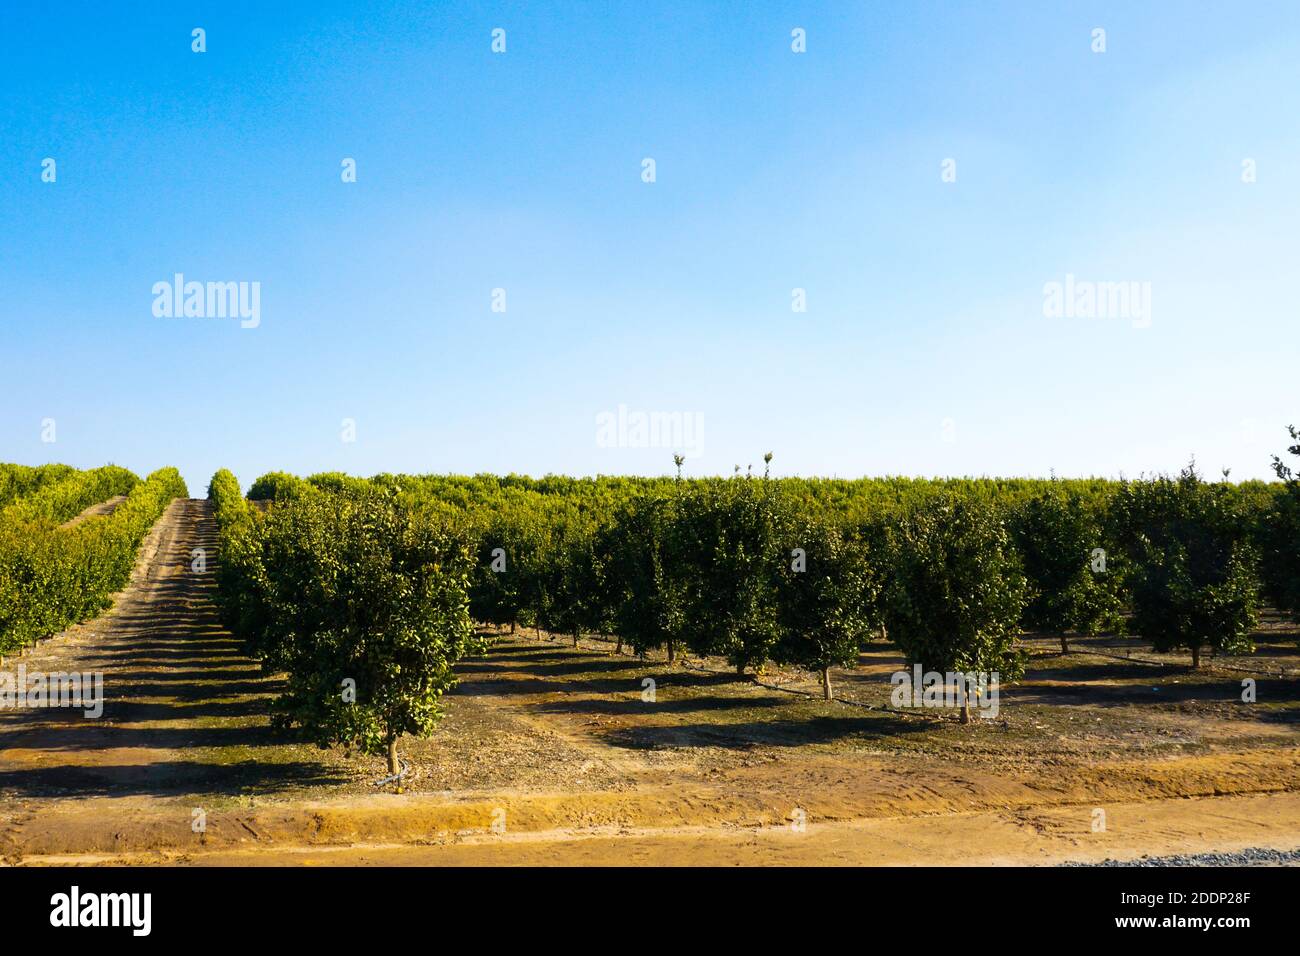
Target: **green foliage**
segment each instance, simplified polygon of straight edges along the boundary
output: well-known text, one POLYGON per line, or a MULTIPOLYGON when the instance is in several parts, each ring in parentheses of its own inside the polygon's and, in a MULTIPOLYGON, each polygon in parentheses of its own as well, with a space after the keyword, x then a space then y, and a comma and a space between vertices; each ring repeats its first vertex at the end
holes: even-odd
POLYGON ((249 489, 247 496, 249 500, 260 501, 273 501, 290 500, 298 498, 310 487, 306 481, 293 475, 282 472, 271 472, 259 477, 249 489))
POLYGON ((1184 647, 1192 652, 1194 666, 1199 665, 1201 648, 1209 647, 1223 653, 1245 653, 1254 649, 1250 636, 1257 621, 1258 599, 1257 557, 1249 541, 1249 520, 1238 499, 1225 486, 1208 484, 1189 465, 1175 480, 1164 476, 1122 484, 1115 501, 1116 513, 1131 564, 1132 628, 1162 653, 1184 647))
MULTIPOLYGON (((378 486, 368 480, 351 476, 341 472, 316 473, 306 479, 307 483, 319 490, 340 494, 363 494, 371 491, 378 486)), ((274 477, 276 484, 286 484, 286 476, 278 472, 274 477)))
POLYGON ((15 501, 33 494, 45 487, 74 475, 77 470, 69 466, 53 464, 41 466, 26 466, 14 464, 0 464, 0 508, 6 507, 15 501))
POLYGON ((879 625, 880 579, 869 561, 869 552, 865 542, 848 540, 840 530, 820 520, 802 520, 792 539, 804 553, 786 563, 778 594, 778 619, 782 632, 775 651, 776 661, 822 672, 826 698, 832 697, 829 670, 833 667, 854 667, 874 627, 879 625))
POLYGON ((471 520, 478 533, 472 536, 476 557, 472 575, 471 605, 476 619, 499 625, 537 624, 542 602, 541 578, 548 532, 541 517, 540 500, 532 500, 535 496, 508 493, 502 496, 497 507, 475 511, 471 520))
POLYGON ((583 630, 597 629, 603 621, 603 609, 597 600, 599 592, 599 572, 596 548, 596 531, 601 519, 592 509, 576 502, 560 500, 550 504, 545 523, 549 530, 537 572, 539 585, 539 624, 550 631, 577 635, 583 630))
POLYGON ((1105 513, 1101 503, 1084 499, 1077 493, 1054 485, 1021 502, 1011 516, 1012 533, 1030 589, 1022 623, 1029 628, 1060 634, 1075 632, 1092 635, 1122 627, 1122 558, 1104 531, 1105 513))
MULTIPOLYGON (((294 668, 304 634, 335 634, 332 622, 348 605, 336 590, 346 531, 341 507, 391 509, 407 523, 440 527, 450 549, 469 556, 466 587, 472 618, 497 625, 534 625, 555 633, 607 632, 640 653, 659 648, 725 655, 740 672, 773 659, 817 670, 853 665, 867 636, 880 624, 913 662, 933 671, 997 671, 1004 684, 1019 677, 1023 662, 1013 646, 1021 623, 1034 629, 1093 634, 1122 627, 1131 596, 1154 580, 1152 555, 1127 544, 1133 508, 1121 508, 1122 484, 1106 480, 936 479, 673 478, 383 474, 367 480, 332 472, 305 479, 274 472, 255 481, 247 497, 271 501, 265 512, 240 500, 233 476, 214 479, 212 497, 222 530, 221 604, 228 623, 271 668, 294 668), (791 571, 791 548, 806 548, 807 575, 791 571), (1094 548, 1105 549, 1106 571, 1093 569, 1094 548)), ((1207 485, 1256 540, 1285 519, 1281 484, 1207 485)), ((1241 600, 1252 556, 1242 549, 1226 561, 1231 572, 1199 614, 1229 619, 1241 600)), ((311 725, 336 726, 336 718, 297 708, 311 725)), ((1295 535, 1279 531, 1272 540, 1294 553, 1295 535)), ((346 730, 352 739, 379 740, 372 731, 346 730)), ((365 589, 358 581, 348 585, 354 602, 365 589)), ((1281 562, 1282 575, 1293 583, 1297 575, 1281 562)), ((347 546, 365 553, 359 537, 347 546)))
MULTIPOLYGON (((1265 583, 1270 596, 1279 608, 1289 613, 1293 620, 1300 623, 1300 475, 1280 457, 1274 457, 1274 469, 1283 486, 1260 521, 1261 531, 1259 535, 1265 583)), ((1289 425, 1288 432, 1293 444, 1286 449, 1290 455, 1300 457, 1300 430, 1289 425)))
POLYGON ((793 515, 777 484, 765 478, 738 477, 728 480, 705 481, 682 487, 670 540, 671 575, 678 576, 687 609, 685 616, 687 642, 695 653, 724 655, 739 674, 749 667, 759 668, 769 659, 780 636, 778 585, 791 548, 793 515))
POLYGON ((229 470, 223 469, 215 473, 208 487, 208 497, 213 509, 214 519, 220 529, 247 519, 250 513, 250 508, 241 494, 238 480, 229 470))
POLYGON ((319 744, 343 743, 368 753, 388 755, 390 769, 396 771, 396 742, 405 733, 428 737, 440 716, 439 697, 455 683, 452 666, 463 655, 479 648, 469 613, 469 552, 436 510, 414 507, 389 488, 351 489, 346 493, 298 487, 291 498, 279 498, 266 514, 239 513, 228 504, 233 478, 219 472, 212 484, 221 537, 222 617, 269 670, 287 674, 287 690, 273 705, 276 724, 299 726, 319 744))
POLYGON ((244 640, 246 650, 254 657, 264 657, 266 652, 257 644, 266 632, 266 605, 261 599, 261 591, 250 584, 264 580, 261 564, 262 554, 257 528, 262 514, 241 495, 238 481, 231 471, 223 469, 216 473, 209 484, 208 495, 218 532, 218 549, 216 566, 217 590, 216 601, 222 622, 236 635, 244 640))
POLYGON ((140 482, 136 475, 113 464, 102 467, 72 474, 59 480, 46 483, 33 493, 19 499, 0 512, 0 525, 15 525, 37 522, 57 524, 70 520, 87 508, 118 495, 126 495, 140 482))
POLYGON ((617 508, 608 523, 597 530, 595 543, 597 584, 591 603, 605 609, 607 620, 619 638, 640 655, 664 646, 673 657, 677 648, 685 643, 687 610, 684 582, 684 562, 677 561, 672 552, 678 499, 672 494, 645 494, 628 499, 617 508))
MULTIPOLYGON (((63 491, 36 510, 44 517, 21 522, 9 520, 0 525, 0 653, 7 653, 87 619, 111 605, 111 597, 128 583, 140 542, 173 499, 187 496, 186 486, 175 468, 165 468, 134 484, 126 498, 111 515, 93 518, 66 529, 53 524, 74 507, 74 493, 63 491)), ((120 494, 126 479, 112 471, 88 479, 98 494, 106 488, 120 494)))
POLYGON ((1027 598, 1027 586, 1008 531, 997 508, 981 499, 945 494, 919 504, 888 530, 889 572, 885 604, 885 618, 890 638, 901 648, 909 661, 930 671, 967 673, 998 672, 1003 684, 1021 677, 1024 662, 1011 650, 1027 598))

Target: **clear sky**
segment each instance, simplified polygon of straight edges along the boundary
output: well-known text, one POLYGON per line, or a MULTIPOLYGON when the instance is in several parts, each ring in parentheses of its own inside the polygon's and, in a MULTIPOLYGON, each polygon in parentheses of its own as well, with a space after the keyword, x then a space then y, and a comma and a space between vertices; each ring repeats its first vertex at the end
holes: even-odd
POLYGON ((1300 4, 1274 3, 609 2, 4 4, 0 9, 0 461, 180 467, 196 495, 223 465, 247 483, 263 471, 669 473, 672 448, 608 447, 597 438, 600 413, 683 412, 702 425, 686 474, 726 473, 774 451, 773 473, 813 475, 1126 475, 1176 469, 1194 454, 1207 472, 1262 478, 1300 410, 1300 4), (188 280, 260 282, 260 325, 243 329, 237 319, 155 317, 153 286, 179 272, 188 280), (1149 282, 1149 317, 1045 316, 1045 283, 1149 282), (342 182, 343 159, 356 160, 357 182, 342 182), (206 30, 206 52, 192 52, 194 28, 206 30), (493 29, 505 29, 506 52, 492 52, 493 29), (794 29, 806 31, 806 53, 792 51, 794 29), (793 289, 805 289, 807 311, 793 311, 793 289), (505 312, 493 312, 493 289, 505 289, 505 312))

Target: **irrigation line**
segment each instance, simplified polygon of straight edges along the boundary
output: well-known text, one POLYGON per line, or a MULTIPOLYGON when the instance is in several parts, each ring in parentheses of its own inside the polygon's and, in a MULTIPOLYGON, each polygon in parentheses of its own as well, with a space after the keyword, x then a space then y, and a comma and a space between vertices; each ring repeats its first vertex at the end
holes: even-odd
POLYGON ((409 763, 399 755, 398 760, 400 768, 399 772, 377 781, 373 781, 371 785, 376 787, 399 782, 407 775, 411 768, 409 763))

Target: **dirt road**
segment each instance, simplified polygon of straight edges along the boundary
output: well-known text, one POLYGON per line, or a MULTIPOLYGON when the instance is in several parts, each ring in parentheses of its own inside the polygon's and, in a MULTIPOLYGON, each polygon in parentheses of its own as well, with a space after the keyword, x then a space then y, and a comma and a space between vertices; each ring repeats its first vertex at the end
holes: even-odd
POLYGON ((76 526, 91 518, 111 515, 126 499, 126 495, 118 495, 88 507, 76 516, 60 525, 60 528, 65 530, 76 526))
MULTIPOLYGON (((22 663, 28 673, 66 671, 103 674, 105 697, 102 718, 88 719, 79 708, 6 711, 0 721, 0 792, 46 797, 178 793, 219 783, 218 768, 194 762, 194 749, 231 736, 230 729, 210 727, 211 718, 223 715, 256 717, 255 698, 266 695, 273 683, 262 678, 255 663, 238 657, 235 640, 219 626, 211 600, 213 575, 196 572, 195 557, 215 553, 214 530, 204 501, 178 500, 169 507, 144 541, 129 585, 105 615, 69 629, 8 663, 11 668, 22 663)), ((252 726, 242 732, 251 742, 261 736, 252 726)))
POLYGON ((0 856, 12 863, 547 863, 1038 863, 1265 846, 1291 850, 1300 844, 1300 688, 1290 681, 1260 682, 1260 705, 1243 709, 1235 677, 1152 673, 1151 667, 1060 656, 1037 664, 999 718, 972 726, 884 709, 896 653, 882 645, 844 685, 865 705, 854 707, 775 691, 731 677, 517 634, 457 668, 462 682, 446 701, 446 718, 433 739, 404 744, 417 773, 401 793, 371 785, 382 773, 380 760, 306 745, 270 729, 265 713, 279 682, 242 655, 213 608, 215 538, 206 501, 175 501, 147 538, 131 584, 107 615, 57 636, 6 667, 102 672, 107 700, 99 720, 68 710, 0 711, 0 856))

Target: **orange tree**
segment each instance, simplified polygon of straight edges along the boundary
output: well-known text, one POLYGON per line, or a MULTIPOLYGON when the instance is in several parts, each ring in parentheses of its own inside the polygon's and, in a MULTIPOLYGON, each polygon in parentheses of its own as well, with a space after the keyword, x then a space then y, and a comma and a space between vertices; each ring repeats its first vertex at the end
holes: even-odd
POLYGON ((597 603, 607 608, 608 623, 617 636, 620 651, 626 642, 639 656, 657 647, 665 647, 671 661, 685 638, 686 609, 683 576, 684 566, 676 561, 671 549, 676 519, 676 498, 673 494, 653 493, 632 497, 617 505, 610 520, 595 533, 597 603))
POLYGON ((1107 545, 1100 505, 1075 491, 1054 483, 1014 506, 1010 515, 1013 540, 1019 552, 1030 589, 1022 621, 1027 628, 1058 634, 1063 654, 1069 653, 1068 633, 1094 634, 1121 626, 1121 562, 1115 548, 1107 545))
POLYGON ((757 479, 746 476, 722 480, 706 480, 687 485, 679 497, 669 545, 669 559, 682 584, 688 642, 693 652, 725 655, 739 676, 769 660, 781 634, 778 598, 782 564, 788 558, 792 513, 777 484, 766 477, 757 479))
MULTIPOLYGON (((887 528, 888 566, 884 614, 890 638, 899 646, 911 664, 919 664, 925 670, 966 676, 995 673, 1000 683, 1020 678, 1024 664, 1013 648, 1028 590, 1011 538, 998 508, 986 500, 944 492, 924 500, 909 509, 887 528)), ((958 678, 963 724, 970 721, 968 680, 958 678)))
POLYGON ((286 672, 286 692, 273 702, 273 723, 281 727, 297 726, 323 747, 338 742, 387 759, 390 773, 398 773, 398 742, 403 735, 429 736, 441 717, 440 698, 456 682, 452 667, 461 656, 481 648, 469 615, 468 582, 470 556, 462 540, 447 526, 445 514, 414 506, 389 489, 357 487, 338 494, 309 488, 279 502, 251 524, 230 524, 252 539, 240 547, 256 553, 240 565, 246 574, 222 577, 223 589, 247 591, 233 606, 256 609, 235 619, 237 624, 259 632, 240 634, 270 670, 286 672))
POLYGON ((1130 564, 1131 630, 1151 641, 1155 650, 1166 653, 1183 647, 1191 652, 1193 668, 1199 667, 1202 648, 1209 647, 1220 653, 1246 653, 1254 648, 1250 636, 1257 621, 1259 589, 1254 551, 1248 540, 1248 519, 1230 485, 1205 483, 1190 464, 1174 479, 1164 476, 1122 484, 1114 505, 1130 564))
MULTIPOLYGON (((1280 457, 1275 456, 1273 460, 1274 471, 1284 486, 1274 497, 1273 504, 1264 521, 1264 567, 1271 597, 1279 608, 1289 613, 1295 621, 1300 622, 1300 475, 1280 457)), ((1290 425, 1287 432, 1294 443, 1287 450, 1290 455, 1300 457, 1300 430, 1290 425)))
POLYGON ((878 578, 868 560, 865 542, 847 540, 841 531, 824 521, 802 519, 788 540, 795 545, 781 575, 778 602, 781 634, 774 651, 775 660, 820 673, 825 700, 833 699, 830 668, 854 666, 877 621, 878 578))

